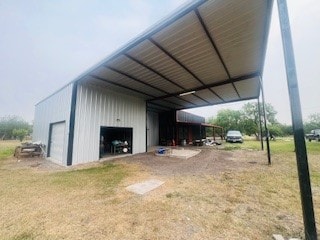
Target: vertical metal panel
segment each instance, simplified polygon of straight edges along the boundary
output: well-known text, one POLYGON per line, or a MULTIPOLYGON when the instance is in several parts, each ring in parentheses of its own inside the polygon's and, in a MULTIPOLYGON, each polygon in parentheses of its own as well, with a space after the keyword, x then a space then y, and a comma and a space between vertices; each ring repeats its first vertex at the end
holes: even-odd
POLYGON ((149 147, 159 145, 159 117, 158 113, 151 112, 147 112, 147 147, 149 147))
MULTIPOLYGON (((40 141, 48 147, 49 135, 49 128, 51 123, 53 123, 65 121, 67 127, 69 125, 70 111, 71 103, 71 99, 72 89, 73 83, 71 83, 59 91, 49 97, 35 106, 35 114, 33 130, 33 141, 40 141)), ((69 130, 66 128, 63 141, 64 141, 62 164, 66 165, 67 154, 68 144, 68 138, 69 130)))
POLYGON ((99 150, 100 128, 102 126, 115 127, 128 127, 133 128, 133 133, 132 154, 145 152, 146 140, 146 105, 144 100, 134 97, 117 93, 109 90, 105 88, 101 88, 86 84, 82 84, 78 86, 76 113, 74 146, 73 151, 73 164, 79 164, 99 160, 99 150))

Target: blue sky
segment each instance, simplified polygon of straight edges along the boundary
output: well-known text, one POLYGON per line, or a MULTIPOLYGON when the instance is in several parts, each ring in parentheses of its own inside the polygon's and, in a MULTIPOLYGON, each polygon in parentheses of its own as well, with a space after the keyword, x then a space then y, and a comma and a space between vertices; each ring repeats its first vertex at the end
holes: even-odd
MULTIPOLYGON (((25 1, 7 0, 0 0, 0 9, 0 116, 13 115, 19 115, 31 122, 34 114, 34 105, 42 99, 72 80, 86 70, 116 50, 143 31, 176 9, 180 5, 186 0, 130 0, 106 1, 70 0, 66 1, 32 0, 25 1)), ((319 79, 320 35, 320 1, 314 0, 288 0, 291 25, 294 41, 298 77, 304 118, 314 112, 320 113, 319 79)), ((291 123, 290 112, 282 50, 280 32, 278 24, 277 9, 274 8, 264 75, 266 101, 271 103, 277 109, 280 122, 291 123)), ((207 117, 215 115, 218 109, 225 108, 239 109, 243 103, 236 104, 207 107, 191 111, 207 117)))

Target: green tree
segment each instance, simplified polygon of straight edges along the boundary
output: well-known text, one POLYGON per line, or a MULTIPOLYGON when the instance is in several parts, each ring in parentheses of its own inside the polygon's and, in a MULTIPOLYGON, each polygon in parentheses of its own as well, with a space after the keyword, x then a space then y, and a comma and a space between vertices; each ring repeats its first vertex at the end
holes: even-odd
POLYGON ((270 135, 275 136, 284 136, 284 133, 282 128, 280 124, 272 124, 274 125, 269 125, 268 128, 270 135))
POLYGON ((308 116, 308 120, 305 122, 304 127, 305 132, 308 133, 312 130, 315 129, 320 129, 320 113, 316 113, 312 114, 308 116))
POLYGON ((225 109, 221 109, 223 110, 218 111, 216 118, 211 118, 209 119, 209 123, 214 124, 220 126, 222 126, 224 129, 226 131, 234 129, 242 131, 243 129, 241 120, 242 116, 241 111, 235 110, 225 109))
MULTIPOLYGON (((242 108, 242 125, 244 128, 244 132, 248 135, 250 135, 255 134, 257 138, 259 134, 259 112, 258 103, 246 103, 242 108)), ((278 120, 277 122, 276 117, 277 112, 271 104, 267 103, 265 104, 266 118, 268 126, 272 126, 278 124, 278 120)), ((264 126, 264 119, 263 108, 264 107, 260 106, 260 110, 261 122, 262 126, 264 126)))
POLYGON ((16 129, 23 129, 27 130, 28 134, 31 133, 32 129, 32 126, 22 118, 17 116, 7 116, 5 117, 1 117, 0 120, 0 139, 10 139, 14 138, 13 134, 13 130, 16 129))
MULTIPOLYGON (((248 103, 243 106, 241 110, 234 110, 226 109, 220 110, 215 118, 209 118, 209 123, 217 125, 224 127, 225 131, 232 130, 239 130, 244 133, 248 135, 252 135, 254 134, 257 138, 259 135, 259 120, 258 103, 248 103)), ((276 119, 276 111, 272 105, 267 103, 265 106, 266 112, 266 117, 268 126, 271 126, 272 130, 272 134, 278 136, 283 134, 281 127, 276 119)), ((263 110, 262 105, 260 109, 261 113, 261 120, 263 120, 263 110)), ((262 127, 264 124, 262 121, 262 127)))
POLYGON ((13 129, 13 130, 12 134, 14 138, 18 138, 22 143, 23 140, 28 134, 29 133, 27 129, 13 129))
POLYGON ((283 124, 279 123, 280 124, 276 124, 281 128, 282 135, 280 136, 288 136, 293 135, 293 130, 292 125, 283 124))

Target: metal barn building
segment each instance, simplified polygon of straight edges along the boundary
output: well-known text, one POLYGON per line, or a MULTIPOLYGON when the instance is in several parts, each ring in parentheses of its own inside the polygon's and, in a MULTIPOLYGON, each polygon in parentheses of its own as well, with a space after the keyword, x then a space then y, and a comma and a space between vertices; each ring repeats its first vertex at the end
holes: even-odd
POLYGON ((116 151, 114 140, 125 140, 126 152, 134 154, 147 151, 147 146, 158 145, 161 134, 158 120, 167 113, 185 109, 259 98, 262 85, 262 76, 273 0, 194 0, 183 6, 175 13, 159 23, 99 63, 59 90, 36 105, 33 140, 42 142, 47 145, 47 157, 58 164, 65 165, 74 165, 98 160, 104 152, 111 154, 116 151))

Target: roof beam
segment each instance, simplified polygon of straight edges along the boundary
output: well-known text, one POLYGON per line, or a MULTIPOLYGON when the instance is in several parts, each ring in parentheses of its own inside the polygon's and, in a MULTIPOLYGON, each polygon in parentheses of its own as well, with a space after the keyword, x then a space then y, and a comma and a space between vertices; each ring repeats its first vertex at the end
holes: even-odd
MULTIPOLYGON (((168 26, 195 9, 207 1, 208 0, 196 0, 198 1, 191 2, 175 14, 171 16, 165 21, 161 23, 156 25, 155 27, 150 30, 146 32, 141 36, 135 39, 131 42, 111 55, 105 59, 104 58, 104 62, 108 62, 124 54, 137 45, 148 39, 159 31, 163 29, 168 26)), ((90 69, 75 79, 74 81, 78 81, 84 78, 85 76, 90 74, 90 72, 98 68, 104 64, 102 63, 98 63, 98 64, 94 66, 90 69)))
POLYGON ((149 103, 148 102, 147 107, 151 107, 166 111, 167 110, 172 108, 169 107, 165 107, 162 105, 160 105, 156 103, 149 103))
MULTIPOLYGON (((202 90, 209 88, 211 88, 227 84, 232 84, 236 82, 252 78, 260 76, 260 73, 258 72, 254 72, 254 73, 246 75, 241 76, 236 78, 233 78, 221 81, 217 83, 210 84, 195 88, 189 89, 188 89, 182 92, 178 92, 170 94, 164 96, 158 97, 148 100, 146 101, 153 101, 161 99, 164 99, 169 97, 176 96, 185 92, 199 91, 202 90)), ((243 100, 245 99, 240 99, 243 100)))
MULTIPOLYGON (((233 100, 227 102, 230 103, 242 101, 257 99, 259 97, 251 97, 247 98, 243 98, 240 100, 233 100)), ((210 104, 204 105, 200 105, 197 107, 203 107, 215 105, 224 104, 226 103, 222 102, 220 103, 210 104)), ((176 108, 175 110, 179 111, 180 110, 189 109, 187 108, 176 108)))
POLYGON ((149 38, 149 41, 153 43, 156 46, 163 52, 173 60, 185 70, 191 75, 199 82, 203 85, 205 85, 204 82, 203 82, 188 68, 177 59, 170 53, 165 49, 158 43, 153 39, 151 38, 149 38))
MULTIPOLYGON (((199 20, 202 27, 204 31, 216 52, 221 63, 222 64, 225 71, 229 79, 231 79, 231 76, 229 71, 217 46, 214 41, 210 33, 209 32, 207 27, 203 20, 203 19, 197 8, 194 11, 197 16, 198 20, 199 20)), ((238 91, 233 83, 232 84, 232 85, 238 96, 241 100, 241 97, 238 91)))
MULTIPOLYGON (((154 98, 155 96, 145 93, 136 89, 131 88, 122 84, 116 83, 107 79, 100 77, 94 74, 89 74, 89 76, 98 80, 109 83, 109 84, 124 88, 141 94, 145 95, 149 97, 153 97, 154 98)), ((183 107, 182 105, 175 103, 172 102, 167 100, 163 100, 171 104, 183 107)))
POLYGON ((177 83, 176 83, 165 76, 156 70, 145 64, 136 58, 128 54, 123 54, 131 60, 139 64, 149 70, 158 75, 167 81, 176 86, 182 89, 184 89, 184 87, 180 85, 177 83))
POLYGON ((109 83, 110 84, 120 87, 136 92, 144 95, 150 97, 156 97, 154 96, 149 94, 130 87, 126 86, 122 84, 117 83, 104 78, 98 76, 94 74, 89 74, 89 76, 98 80, 109 83))
MULTIPOLYGON (((150 42, 154 44, 156 46, 163 52, 173 60, 180 66, 184 69, 190 74, 203 85, 205 85, 193 72, 184 65, 177 59, 171 54, 161 46, 161 45, 151 38, 150 37, 150 42)), ((194 95, 203 101, 208 102, 206 103, 210 104, 209 102, 199 96, 195 94, 194 95)), ((216 94, 215 94, 210 88, 209 91, 210 91, 218 97, 221 98, 216 94)), ((182 89, 187 90, 184 87, 180 86, 182 89)), ((168 81, 172 82, 171 80, 168 81)), ((225 101, 222 99, 221 99, 221 100, 225 101)))
MULTIPOLYGON (((107 68, 121 75, 123 75, 130 79, 131 79, 147 86, 151 88, 156 89, 156 90, 166 94, 170 94, 170 93, 159 88, 143 81, 137 78, 122 71, 114 68, 108 65, 108 66, 103 65, 103 67, 107 68)), ((187 100, 177 97, 179 99, 195 106, 197 105, 187 100)))
POLYGON ((140 83, 149 87, 155 89, 160 92, 168 94, 169 93, 157 87, 143 81, 135 77, 115 68, 108 65, 104 65, 102 66, 113 71, 121 75, 123 75, 130 79, 140 83))
POLYGON ((226 101, 223 99, 223 98, 210 88, 208 90, 210 91, 215 95, 221 100, 224 102, 226 101))
MULTIPOLYGON (((149 66, 142 62, 136 58, 128 54, 123 54, 131 60, 137 63, 151 71, 161 77, 167 81, 180 88, 184 90, 185 90, 185 88, 177 83, 176 83, 161 73, 149 66)), ((202 100, 203 101, 208 103, 210 103, 206 101, 206 100, 195 94, 195 96, 202 100)), ((178 98, 187 102, 188 102, 188 101, 181 98, 178 98)), ((189 103, 196 105, 190 102, 189 103)))
POLYGON ((221 63, 222 64, 225 71, 229 79, 231 78, 231 76, 223 59, 221 54, 216 45, 203 20, 203 19, 200 14, 198 9, 196 9, 194 10, 203 29, 206 34, 206 35, 210 42, 216 52, 221 63))

